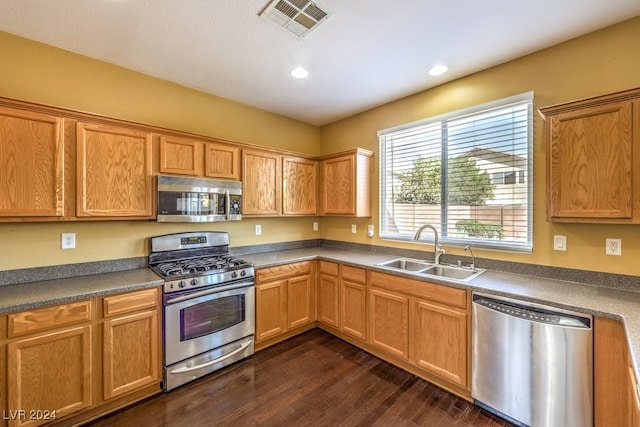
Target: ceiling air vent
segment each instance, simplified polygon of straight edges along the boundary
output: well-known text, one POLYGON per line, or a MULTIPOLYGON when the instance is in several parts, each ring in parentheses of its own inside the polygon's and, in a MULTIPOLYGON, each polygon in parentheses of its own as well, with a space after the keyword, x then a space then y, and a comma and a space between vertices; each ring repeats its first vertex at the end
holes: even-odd
POLYGON ((328 13, 322 9, 317 4, 307 0, 273 0, 260 14, 260 16, 269 20, 300 38, 305 36, 320 23, 328 17, 328 13))

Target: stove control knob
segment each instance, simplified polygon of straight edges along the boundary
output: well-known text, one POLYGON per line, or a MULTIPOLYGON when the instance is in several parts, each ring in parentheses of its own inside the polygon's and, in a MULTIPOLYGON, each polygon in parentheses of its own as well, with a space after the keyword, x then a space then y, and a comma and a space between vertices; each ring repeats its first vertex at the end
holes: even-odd
POLYGON ((197 286, 198 284, 198 283, 197 279, 192 279, 190 283, 191 283, 192 286, 197 286))
POLYGON ((186 282, 183 280, 181 280, 178 284, 178 285, 180 288, 184 288, 186 286, 186 282))
POLYGON ((238 272, 234 271, 231 273, 231 277, 234 278, 236 278, 238 274, 236 273, 238 272))
POLYGON ((244 270, 242 270, 240 274, 241 278, 242 277, 246 276, 246 271, 244 270))

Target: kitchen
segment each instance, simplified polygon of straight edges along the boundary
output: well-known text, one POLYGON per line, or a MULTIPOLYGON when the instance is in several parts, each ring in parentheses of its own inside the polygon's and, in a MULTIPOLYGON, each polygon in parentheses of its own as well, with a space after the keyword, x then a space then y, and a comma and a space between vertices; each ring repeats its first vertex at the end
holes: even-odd
MULTIPOLYGON (((640 38, 638 17, 626 21, 544 50, 321 127, 310 125, 160 80, 5 33, 0 34, 2 53, 0 95, 19 100, 63 107, 185 132, 320 157, 359 147, 378 152, 377 132, 381 129, 531 90, 535 93, 535 108, 628 89, 640 86, 640 66, 636 46, 640 38)), ((201 230, 203 225, 163 224, 147 221, 62 221, 38 223, 1 223, 2 250, 0 278, 15 276, 16 270, 43 268, 52 278, 51 266, 91 263, 98 273, 104 265, 115 262, 137 265, 146 262, 148 237, 169 233, 201 230), (76 233, 76 250, 60 250, 60 233, 76 233)), ((638 230, 632 225, 563 224, 547 222, 545 218, 545 149, 542 118, 534 113, 534 250, 531 254, 477 250, 478 264, 491 260, 632 276, 638 276, 637 255, 638 230), (605 256, 605 238, 622 238, 622 256, 605 256), (567 235, 567 251, 553 251, 553 235, 567 235)), ((234 248, 256 245, 321 240, 413 250, 416 244, 385 241, 367 236, 367 225, 378 227, 378 174, 374 166, 371 181, 372 217, 246 217, 237 222, 207 224, 206 231, 228 231, 234 248), (261 226, 261 235, 254 233, 257 225, 261 226), (351 233, 351 224, 356 224, 356 234, 351 233), (313 229, 313 222, 318 222, 318 232, 313 229)), ((446 247, 450 256, 467 256, 462 247, 446 247)), ((52 274, 65 274, 55 267, 52 274)))

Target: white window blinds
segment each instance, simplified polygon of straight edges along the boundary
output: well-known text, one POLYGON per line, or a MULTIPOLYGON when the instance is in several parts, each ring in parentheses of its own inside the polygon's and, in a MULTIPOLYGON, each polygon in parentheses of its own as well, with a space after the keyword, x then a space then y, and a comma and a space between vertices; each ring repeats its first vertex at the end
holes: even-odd
POLYGON ((441 241, 456 244, 470 244, 480 247, 528 251, 532 249, 532 92, 379 132, 380 145, 380 234, 382 238, 410 240, 419 226, 426 224, 434 225, 440 233, 441 241))

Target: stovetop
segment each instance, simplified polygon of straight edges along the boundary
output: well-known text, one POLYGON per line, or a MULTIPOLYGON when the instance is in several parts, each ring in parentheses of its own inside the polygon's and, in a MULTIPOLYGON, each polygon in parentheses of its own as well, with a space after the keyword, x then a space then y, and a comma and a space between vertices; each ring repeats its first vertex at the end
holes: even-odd
POLYGON ((150 238, 150 247, 149 264, 150 268, 165 280, 164 293, 180 292, 192 289, 213 286, 221 286, 241 281, 253 284, 254 270, 253 265, 228 253, 229 238, 226 232, 193 232, 189 233, 179 233, 150 238))

